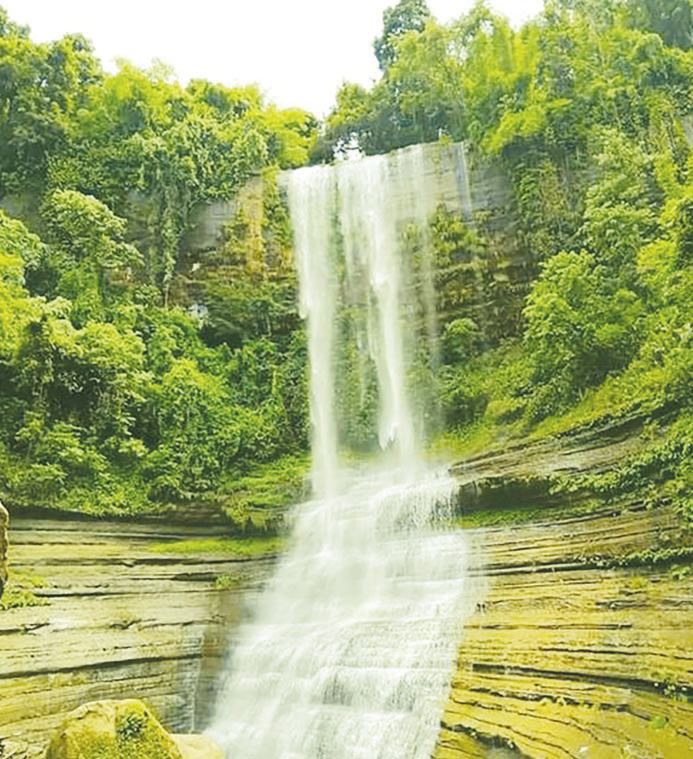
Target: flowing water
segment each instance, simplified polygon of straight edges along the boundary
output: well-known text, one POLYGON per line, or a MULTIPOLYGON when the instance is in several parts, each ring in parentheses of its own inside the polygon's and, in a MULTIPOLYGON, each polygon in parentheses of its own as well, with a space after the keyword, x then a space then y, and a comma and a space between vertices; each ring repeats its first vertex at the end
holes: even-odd
MULTIPOLYGON (((466 586, 467 550, 460 534, 437 527, 451 513, 456 484, 447 476, 425 470, 417 454, 417 427, 411 411, 408 351, 415 349, 414 310, 406 295, 407 270, 400 246, 404 223, 423 225, 437 201, 423 181, 420 157, 412 148, 398 157, 375 157, 331 167, 307 168, 290 173, 288 189, 300 283, 301 311, 308 325, 315 499, 296 508, 290 545, 248 623, 243 626, 229 665, 211 734, 223 743, 230 758, 255 759, 427 759, 433 750, 462 622, 471 597, 466 586), (336 410, 340 398, 341 364, 348 338, 361 381, 371 370, 378 388, 377 440, 386 454, 380 467, 350 473, 339 465, 340 432, 336 410), (396 193, 407 186, 403 201, 396 193)), ((419 310, 426 334, 431 332, 430 303, 419 310)), ((431 286, 420 290, 430 298, 431 286)))

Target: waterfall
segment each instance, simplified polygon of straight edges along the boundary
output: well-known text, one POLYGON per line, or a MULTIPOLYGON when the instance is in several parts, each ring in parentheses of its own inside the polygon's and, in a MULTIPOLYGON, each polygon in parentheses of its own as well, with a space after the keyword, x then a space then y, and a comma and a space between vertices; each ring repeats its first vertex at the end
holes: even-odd
MULTIPOLYGON (((423 227, 437 200, 426 188, 420 158, 412 148, 395 155, 291 172, 287 187, 300 283, 300 307, 308 327, 314 499, 295 508, 290 545, 241 634, 230 659, 210 733, 225 746, 229 759, 427 759, 433 751, 463 618, 471 599, 466 585, 467 549, 460 533, 439 526, 452 512, 456 483, 444 474, 428 471, 420 460, 408 372, 420 335, 431 334, 430 303, 416 306, 411 285, 416 276, 430 276, 430 265, 416 270, 401 249, 407 225, 423 227), (340 407, 347 396, 366 409, 372 383, 377 387, 378 407, 372 436, 387 453, 379 464, 351 472, 339 465, 340 407)), ((431 285, 419 289, 430 301, 431 285)))

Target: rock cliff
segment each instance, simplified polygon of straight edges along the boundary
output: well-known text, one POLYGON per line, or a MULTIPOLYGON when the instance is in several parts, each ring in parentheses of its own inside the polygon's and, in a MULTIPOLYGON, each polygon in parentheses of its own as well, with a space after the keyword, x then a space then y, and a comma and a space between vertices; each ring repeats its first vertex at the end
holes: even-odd
MULTIPOLYGON (((667 560, 667 548, 690 542, 690 533, 667 502, 647 503, 633 499, 613 504, 585 503, 583 511, 560 515, 567 502, 559 500, 544 505, 527 523, 472 528, 469 541, 478 547, 476 578, 485 587, 475 613, 464 626, 457 665, 435 755, 436 759, 495 757, 507 759, 680 759, 693 756, 693 581, 689 566, 667 560)), ((637 448, 640 438, 621 428, 482 456, 456 468, 462 480, 462 503, 481 509, 503 499, 506 507, 538 505, 542 478, 552 473, 608 470, 627 451, 637 448)))
POLYGON ((9 739, 43 747, 68 712, 89 701, 137 697, 149 704, 168 731, 186 733, 205 723, 214 698, 216 673, 232 641, 234 627, 248 598, 259 590, 275 559, 248 560, 227 554, 161 553, 156 547, 167 541, 213 536, 219 529, 63 519, 16 517, 12 523, 12 571, 43 605, 0 610, 0 746, 9 739))
MULTIPOLYGON (((606 471, 641 446, 637 420, 561 439, 495 451, 465 460, 455 467, 470 543, 477 548, 474 575, 479 604, 465 623, 449 697, 443 713, 435 759, 682 759, 693 755, 693 577, 688 564, 667 559, 667 548, 693 544, 693 538, 667 501, 649 503, 633 498, 613 503, 597 502, 584 495, 555 496, 547 489, 553 475, 606 471), (520 521, 513 523, 513 512, 524 511, 520 521)), ((86 702, 106 698, 141 698, 151 706, 168 731, 187 732, 205 725, 214 698, 215 676, 227 647, 233 645, 234 624, 272 569, 273 559, 250 560, 219 554, 160 553, 154 545, 175 539, 209 536, 219 529, 48 519, 14 518, 12 533, 12 569, 35 584, 34 594, 47 605, 0 611, 3 652, 0 673, 0 741, 23 740, 42 748, 69 711, 86 702)))
MULTIPOLYGON (((483 327, 485 339, 495 340, 516 332, 524 297, 537 267, 519 241, 510 178, 498 163, 469 153, 463 144, 430 143, 401 149, 375 159, 387 161, 388 181, 392 188, 391 207, 396 210, 395 226, 404 238, 412 221, 420 191, 437 200, 441 209, 462 224, 456 226, 457 234, 445 234, 445 251, 435 251, 434 268, 437 313, 442 322, 461 317, 472 318, 483 327)), ((209 306, 209 287, 244 276, 284 280, 293 278, 293 252, 289 246, 283 246, 276 229, 278 200, 272 198, 276 189, 273 179, 257 177, 246 184, 234 201, 221 201, 199 206, 192 215, 190 229, 182 241, 179 261, 171 293, 176 302, 203 311, 209 306)), ((277 183, 285 205, 288 171, 278 176, 277 183)), ((409 284, 415 290, 422 284, 415 281, 409 284)), ((410 250, 402 255, 413 256, 410 250)))

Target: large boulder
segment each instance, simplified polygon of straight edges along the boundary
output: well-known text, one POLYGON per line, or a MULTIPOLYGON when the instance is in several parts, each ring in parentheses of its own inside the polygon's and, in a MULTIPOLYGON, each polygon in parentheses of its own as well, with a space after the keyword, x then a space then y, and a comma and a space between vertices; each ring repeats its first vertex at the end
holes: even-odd
POLYGON ((199 735, 170 735, 160 724, 149 709, 140 700, 131 699, 127 700, 107 700, 88 703, 70 713, 51 742, 45 759, 224 759, 222 751, 211 738, 199 735))
POLYGON ((7 581, 8 573, 7 559, 8 539, 8 534, 9 516, 7 511, 0 502, 0 597, 1 597, 7 581))
POLYGON ((171 736, 176 743, 184 759, 225 759, 223 750, 216 744, 212 738, 205 735, 189 734, 174 734, 171 736))

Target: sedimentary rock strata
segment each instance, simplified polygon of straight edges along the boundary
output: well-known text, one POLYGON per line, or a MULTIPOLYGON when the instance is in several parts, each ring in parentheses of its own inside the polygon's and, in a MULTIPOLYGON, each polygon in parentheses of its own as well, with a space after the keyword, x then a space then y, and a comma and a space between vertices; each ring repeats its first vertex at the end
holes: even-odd
POLYGON ((210 530, 123 523, 16 518, 12 525, 13 571, 36 584, 32 591, 45 605, 26 608, 13 608, 0 612, 2 655, 0 662, 0 744, 13 740, 44 747, 67 713, 88 701, 137 697, 151 706, 168 731, 186 733, 206 721, 214 696, 218 670, 232 641, 234 627, 243 612, 244 601, 258 591, 272 565, 272 558, 251 561, 221 554, 201 555, 160 553, 153 549, 154 543, 208 535, 210 530), (228 576, 224 591, 215 588, 215 581, 221 575, 228 576))
MULTIPOLYGON (((596 508, 581 515, 551 519, 551 509, 531 524, 473 528, 469 533, 470 543, 478 547, 476 577, 486 587, 475 614, 466 621, 450 695, 443 715, 436 759, 466 759, 495 756, 538 759, 682 759, 693 756, 693 575, 688 564, 659 560, 670 546, 690 541, 684 524, 669 504, 628 501, 596 508)), ((475 463, 476 474, 501 486, 503 468, 515 479, 522 470, 549 473, 548 463, 527 450, 524 457, 483 457, 475 463)), ((553 445, 554 463, 571 461, 578 472, 614 461, 612 442, 600 447, 573 447, 572 458, 566 446, 553 445)))

